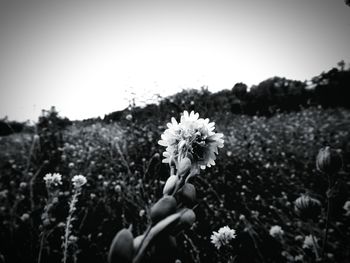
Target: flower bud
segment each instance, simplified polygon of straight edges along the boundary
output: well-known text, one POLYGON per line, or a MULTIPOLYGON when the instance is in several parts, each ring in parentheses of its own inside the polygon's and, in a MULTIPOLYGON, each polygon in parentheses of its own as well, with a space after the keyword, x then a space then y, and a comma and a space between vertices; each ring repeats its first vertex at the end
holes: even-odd
POLYGON ((175 187, 178 180, 178 176, 176 175, 171 175, 166 182, 166 183, 163 189, 163 195, 168 195, 172 194, 173 191, 175 187))
POLYGON ((191 168, 191 160, 187 157, 186 157, 182 159, 181 160, 178 165, 178 171, 177 173, 179 177, 180 177, 186 174, 191 168))
POLYGON ((309 219, 316 220, 321 211, 321 204, 318 200, 307 195, 302 195, 302 196, 296 199, 295 202, 295 210, 298 215, 303 219, 305 220, 309 219))
POLYGON ((150 212, 150 216, 153 224, 157 223, 158 222, 164 218, 176 212, 176 208, 177 204, 176 199, 172 196, 165 196, 158 201, 158 202, 153 205, 150 212))
POLYGON ((179 191, 178 196, 179 194, 179 199, 184 205, 188 207, 192 207, 194 204, 196 200, 196 190, 193 184, 189 183, 185 183, 181 189, 179 191))
POLYGON ((113 240, 109 251, 108 260, 109 263, 131 263, 133 259, 134 253, 133 236, 130 230, 124 228, 124 229, 120 230, 117 234, 113 240))
POLYGON ((196 219, 196 216, 192 209, 188 209, 186 208, 184 212, 181 216, 178 222, 173 228, 171 231, 172 234, 176 234, 183 230, 192 226, 196 219))
POLYGON ((333 174, 337 172, 341 169, 342 165, 342 159, 340 155, 336 150, 332 149, 328 146, 326 147, 321 149, 318 154, 316 160, 316 168, 320 171, 324 173, 331 174, 333 174))
POLYGON ((191 227, 194 222, 195 222, 196 218, 196 216, 192 209, 187 209, 181 217, 179 222, 182 226, 183 228, 190 227, 191 227))

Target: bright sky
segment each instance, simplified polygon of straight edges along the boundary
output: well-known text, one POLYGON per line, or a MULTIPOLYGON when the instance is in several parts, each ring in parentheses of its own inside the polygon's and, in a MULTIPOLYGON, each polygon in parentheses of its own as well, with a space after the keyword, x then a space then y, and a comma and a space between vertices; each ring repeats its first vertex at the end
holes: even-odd
POLYGON ((275 75, 294 79, 305 80, 333 67, 341 60, 350 61, 350 7, 344 4, 344 0, 215 0, 178 0, 174 1, 160 0, 124 0, 71 1, 0 0, 0 118, 7 116, 13 120, 36 120, 42 109, 48 109, 54 104, 61 114, 73 120, 100 116, 126 107, 133 91, 140 100, 148 100, 154 92, 163 95, 173 94, 185 88, 199 88, 204 85, 212 91, 231 89, 236 82, 245 82, 249 87, 275 75))

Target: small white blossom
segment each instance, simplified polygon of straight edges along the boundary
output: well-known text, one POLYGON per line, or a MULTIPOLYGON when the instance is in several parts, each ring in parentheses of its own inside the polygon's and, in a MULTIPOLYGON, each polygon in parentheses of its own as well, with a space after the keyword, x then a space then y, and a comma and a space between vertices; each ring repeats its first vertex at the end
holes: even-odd
POLYGON ((129 121, 131 121, 133 118, 134 117, 130 114, 128 114, 128 116, 127 114, 125 118, 129 121))
POLYGON ((346 210, 346 216, 349 216, 350 214, 350 201, 346 201, 343 207, 344 210, 346 210))
POLYGON ((87 180, 85 176, 81 175, 75 175, 72 179, 72 181, 74 188, 79 188, 86 184, 87 180))
POLYGON ((276 225, 271 227, 269 232, 272 237, 279 237, 283 235, 284 233, 284 232, 280 226, 276 225))
MULTIPOLYGON (((313 249, 314 247, 314 245, 313 238, 317 239, 311 235, 307 235, 309 236, 306 236, 304 240, 302 248, 303 247, 305 249, 313 249)), ((314 241, 317 242, 317 241, 318 240, 314 241)))
POLYGON ((22 222, 23 221, 27 221, 30 217, 28 213, 24 213, 21 217, 22 222))
POLYGON ((54 174, 49 173, 45 175, 43 179, 44 179, 45 182, 48 187, 61 185, 62 183, 62 175, 58 173, 52 173, 54 174))
POLYGON ((218 232, 213 231, 213 233, 211 236, 211 241, 217 249, 220 249, 220 247, 229 244, 230 240, 235 238, 236 236, 236 231, 233 229, 231 229, 227 226, 223 226, 225 227, 221 227, 218 232))
POLYGON ((297 255, 294 257, 294 261, 299 262, 304 262, 304 256, 302 255, 297 255))

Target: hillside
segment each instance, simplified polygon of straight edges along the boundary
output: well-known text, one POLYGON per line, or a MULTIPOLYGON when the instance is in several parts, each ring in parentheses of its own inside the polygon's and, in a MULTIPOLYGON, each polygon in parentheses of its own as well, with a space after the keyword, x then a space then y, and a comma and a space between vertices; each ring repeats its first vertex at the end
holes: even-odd
MULTIPOLYGON (((272 117, 241 115, 219 111, 206 112, 216 124, 217 131, 224 133, 225 147, 220 149, 216 165, 203 171, 191 181, 197 189, 197 200, 194 210, 197 219, 190 229, 176 236, 177 246, 165 246, 158 254, 162 263, 177 259, 183 262, 227 262, 225 254, 210 243, 210 235, 221 227, 227 225, 236 230, 237 237, 232 244, 231 252, 236 258, 236 262, 314 262, 315 256, 312 250, 303 248, 303 241, 310 233, 310 229, 294 211, 294 201, 303 193, 308 193, 322 202, 322 210, 312 227, 320 246, 322 242, 326 203, 327 178, 315 169, 315 158, 320 148, 326 144, 338 149, 343 157, 343 169, 338 173, 339 188, 333 203, 332 215, 327 246, 327 262, 346 262, 349 255, 350 218, 343 207, 349 197, 350 111, 346 109, 323 109, 319 107, 295 112, 275 113, 272 117), (280 238, 273 238, 268 232, 273 225, 281 226, 285 234, 280 238), (162 258, 164 252, 167 259, 162 258)), ((162 147, 156 144, 168 121, 160 121, 173 112, 161 112, 158 107, 158 112, 144 113, 142 118, 138 118, 137 112, 119 122, 96 121, 89 123, 77 123, 64 127, 60 127, 59 116, 53 114, 41 117, 37 127, 37 135, 23 132, 0 138, 1 240, 8 240, 1 245, 0 251, 7 262, 38 262, 39 241, 44 233, 50 233, 42 244, 41 261, 60 262, 62 257, 61 240, 67 215, 71 189, 70 180, 77 173, 86 176, 87 182, 78 201, 72 233, 76 240, 71 248, 70 255, 77 258, 77 262, 105 262, 110 244, 115 234, 122 228, 132 225, 134 237, 140 234, 148 227, 150 206, 161 197, 164 184, 169 175, 168 166, 161 163, 162 147), (59 188, 56 201, 52 203, 48 214, 44 214, 47 197, 43 176, 48 173, 60 172, 63 183, 59 188)), ((174 114, 178 120, 180 115, 174 114)))

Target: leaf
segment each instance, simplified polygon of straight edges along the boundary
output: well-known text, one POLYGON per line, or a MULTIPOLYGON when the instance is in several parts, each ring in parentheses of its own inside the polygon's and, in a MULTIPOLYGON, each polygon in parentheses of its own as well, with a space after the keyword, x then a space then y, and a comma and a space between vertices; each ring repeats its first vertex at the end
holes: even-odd
POLYGON ((176 224, 177 222, 181 217, 181 216, 189 209, 185 208, 183 209, 182 209, 178 212, 167 217, 159 222, 153 227, 151 229, 148 234, 147 233, 145 237, 137 254, 134 258, 133 263, 137 263, 140 262, 148 246, 155 237, 160 233, 166 229, 166 228, 171 227, 172 224, 176 224))

